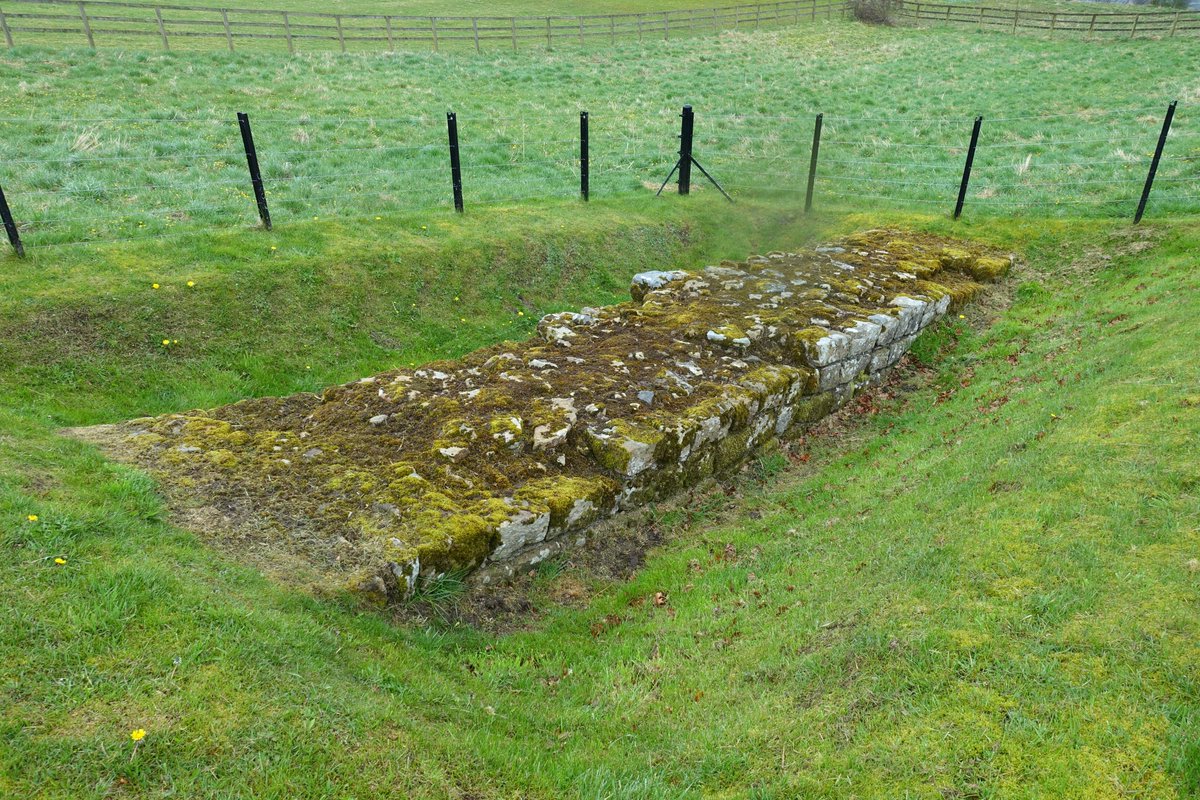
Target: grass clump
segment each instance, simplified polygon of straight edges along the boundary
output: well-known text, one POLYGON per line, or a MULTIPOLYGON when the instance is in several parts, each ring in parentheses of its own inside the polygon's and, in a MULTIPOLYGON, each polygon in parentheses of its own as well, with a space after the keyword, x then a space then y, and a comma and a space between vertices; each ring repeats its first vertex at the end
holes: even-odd
POLYGON ((872 25, 895 25, 894 6, 893 0, 849 0, 848 7, 850 12, 854 19, 872 25))

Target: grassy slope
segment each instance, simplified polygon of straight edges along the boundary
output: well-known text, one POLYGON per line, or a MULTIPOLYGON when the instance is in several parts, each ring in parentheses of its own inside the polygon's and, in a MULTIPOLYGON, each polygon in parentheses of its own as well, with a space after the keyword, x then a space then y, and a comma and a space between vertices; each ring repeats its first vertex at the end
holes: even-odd
MULTIPOLYGON (((696 196, 690 202, 635 200, 481 208, 461 220, 442 212, 283 223, 272 239, 252 231, 38 254, 0 269, 0 647, 0 796, 419 797, 656 797, 873 795, 1094 796, 1200 794, 1197 622, 1197 389, 1192 371, 1199 225, 1191 219, 1157 230, 1158 248, 1107 263, 1103 252, 1127 246, 1120 225, 1092 220, 965 220, 956 231, 1028 250, 1031 268, 1014 278, 1016 304, 980 333, 959 325, 921 344, 941 374, 903 403, 890 403, 848 439, 813 440, 809 467, 666 520, 691 529, 629 584, 596 585, 590 606, 555 610, 537 629, 500 639, 465 630, 415 630, 274 584, 167 524, 149 481, 53 434, 56 428, 312 387, 526 333, 541 312, 619 297, 630 272, 649 266, 704 263, 889 220, 948 231, 948 222, 885 211, 798 221, 791 207, 696 196), (670 605, 629 604, 663 590, 670 605), (150 731, 134 756, 128 731, 150 731), (737 561, 713 559, 732 541, 737 561)), ((1139 102, 1134 59, 1181 66, 1188 49, 1020 43, 1008 66, 992 38, 887 31, 882 42, 837 26, 823 53, 847 55, 826 82, 800 82, 782 66, 818 45, 810 33, 761 40, 795 48, 767 63, 754 39, 736 40, 673 71, 648 52, 642 66, 602 63, 572 88, 564 61, 421 60, 415 83, 444 86, 424 103, 468 102, 480 78, 519 70, 522 79, 497 83, 489 102, 533 103, 538 82, 558 99, 630 105, 632 82, 657 106, 673 104, 688 80, 707 101, 766 111, 772 102, 851 97, 861 113, 932 108, 933 98, 893 99, 890 80, 922 81, 933 65, 963 62, 939 91, 951 110, 1037 105, 1041 110, 1139 102)), ((384 61, 296 61, 297 79, 243 55, 218 77, 207 55, 127 61, 110 55, 62 57, 97 80, 61 83, 32 50, 5 65, 42 88, 19 108, 96 114, 120 94, 132 115, 156 108, 163 89, 136 88, 166 69, 184 111, 218 106, 260 74, 267 104, 286 112, 320 101, 331 112, 381 103, 338 68, 389 70, 384 61)), ((1181 92, 1197 91, 1188 77, 1168 79, 1181 92)))
POLYGON ((572 198, 579 192, 575 160, 579 109, 591 113, 592 187, 595 198, 627 197, 666 177, 676 147, 679 106, 688 101, 697 108, 697 155, 739 198, 794 191, 803 186, 814 112, 826 113, 817 198, 885 196, 925 211, 945 208, 955 195, 973 115, 986 116, 967 212, 1024 213, 1023 204, 1037 203, 1034 214, 1132 214, 1167 102, 1182 100, 1150 210, 1151 215, 1199 209, 1200 133, 1193 108, 1200 93, 1200 40, 1083 43, 948 30, 873 29, 837 22, 787 31, 640 47, 635 43, 604 53, 411 54, 389 57, 319 55, 292 59, 265 54, 57 52, 28 48, 0 54, 0 79, 16 87, 0 120, 1 179, 33 253, 46 243, 120 238, 253 225, 256 221, 234 116, 237 110, 251 114, 275 221, 282 230, 317 216, 373 220, 373 216, 449 205, 444 111, 457 110, 462 138, 467 204, 523 197, 572 198))
MULTIPOLYGON (((1014 277, 1016 302, 977 333, 960 322, 921 344, 940 374, 905 402, 890 402, 848 439, 814 439, 809 467, 735 500, 710 500, 674 523, 691 529, 629 584, 596 586, 592 605, 554 610, 539 629, 498 639, 467 630, 396 629, 374 615, 279 588, 167 526, 149 482, 53 435, 36 417, 6 413, 0 505, 6 560, 0 583, 10 609, 2 631, 4 760, 0 791, 20 796, 157 796, 170 789, 186 796, 444 796, 455 786, 472 796, 676 797, 697 795, 756 796, 939 796, 942 791, 1007 797, 1195 794, 1200 787, 1200 658, 1196 434, 1200 432, 1200 400, 1190 364, 1198 290, 1191 254, 1200 243, 1200 227, 1192 223, 1152 232, 1164 241, 1143 255, 1106 258, 1129 239, 1121 229, 1074 223, 1040 226, 976 225, 959 231, 1028 250, 1031 266, 1014 277), (127 732, 140 726, 151 734, 134 757, 127 732), (732 503, 733 521, 709 525, 704 516, 732 503), (670 596, 666 608, 643 601, 658 590, 670 596)), ((873 216, 826 222, 837 230, 877 222, 873 216)), ((777 234, 785 241, 812 235, 795 229, 777 234)), ((907 220, 936 230, 949 227, 937 220, 907 220)))

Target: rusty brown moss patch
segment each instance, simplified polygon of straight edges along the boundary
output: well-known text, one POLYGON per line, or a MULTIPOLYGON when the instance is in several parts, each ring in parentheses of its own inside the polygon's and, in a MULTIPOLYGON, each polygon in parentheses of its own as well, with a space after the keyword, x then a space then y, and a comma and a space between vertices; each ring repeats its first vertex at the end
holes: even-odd
POLYGON ((576 539, 597 520, 689 487, 743 462, 756 448, 835 409, 897 361, 920 331, 950 307, 969 301, 1008 268, 1011 258, 931 236, 876 230, 802 253, 774 253, 688 272, 646 273, 635 277, 630 303, 547 316, 533 340, 497 344, 459 359, 385 373, 313 394, 249 400, 213 410, 187 412, 80 431, 119 459, 141 465, 160 477, 173 505, 214 509, 227 528, 253 527, 268 546, 304 560, 335 585, 350 586, 382 599, 402 594, 423 576, 486 566, 481 575, 503 574, 513 564, 535 562, 576 539))

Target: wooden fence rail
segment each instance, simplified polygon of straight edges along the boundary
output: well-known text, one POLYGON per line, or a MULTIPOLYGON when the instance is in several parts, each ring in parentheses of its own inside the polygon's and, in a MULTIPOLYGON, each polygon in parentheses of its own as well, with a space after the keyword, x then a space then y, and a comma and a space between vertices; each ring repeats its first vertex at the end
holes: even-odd
POLYGON ((925 22, 955 23, 1013 32, 1029 30, 1057 33, 1079 33, 1090 36, 1097 35, 1171 37, 1200 31, 1200 11, 1166 11, 1058 12, 931 2, 920 0, 894 0, 898 18, 925 22))
POLYGON ((842 16, 846 9, 846 0, 794 0, 656 12, 566 16, 420 16, 331 13, 120 2, 116 0, 4 0, 0 5, 0 27, 8 48, 24 44, 84 44, 88 46, 137 46, 148 38, 165 51, 175 46, 226 48, 232 50, 272 44, 293 53, 303 49, 370 50, 423 47, 482 51, 485 46, 517 49, 523 45, 551 47, 562 45, 670 38, 691 33, 760 28, 842 16))

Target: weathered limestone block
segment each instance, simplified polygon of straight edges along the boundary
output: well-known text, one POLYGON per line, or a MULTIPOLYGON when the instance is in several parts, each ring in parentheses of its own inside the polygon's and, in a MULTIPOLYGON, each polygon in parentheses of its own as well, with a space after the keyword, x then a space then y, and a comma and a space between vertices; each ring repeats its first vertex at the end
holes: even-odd
POLYGON ((1012 260, 965 243, 890 231, 869 231, 814 250, 758 256, 699 269, 644 272, 633 278, 630 303, 547 315, 537 325, 537 337, 410 370, 398 370, 311 394, 256 400, 79 432, 116 456, 171 478, 163 483, 177 506, 207 505, 231 530, 243 527, 290 557, 303 559, 336 585, 348 585, 380 599, 402 595, 431 575, 479 569, 480 581, 502 576, 573 544, 598 520, 672 494, 743 464, 757 449, 823 418, 899 361, 923 329, 1006 271, 1012 260))

